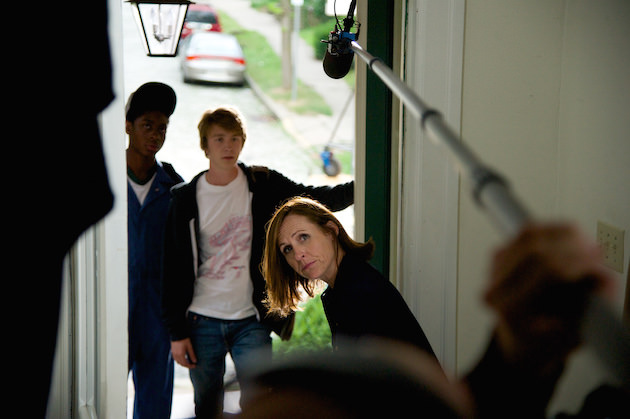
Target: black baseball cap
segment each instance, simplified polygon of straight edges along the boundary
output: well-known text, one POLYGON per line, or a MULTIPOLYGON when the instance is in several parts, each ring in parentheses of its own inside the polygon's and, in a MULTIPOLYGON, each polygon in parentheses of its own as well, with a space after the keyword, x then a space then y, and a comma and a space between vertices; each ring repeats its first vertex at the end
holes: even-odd
POLYGON ((170 117, 174 111, 176 104, 176 95, 173 89, 169 86, 163 83, 157 82, 149 82, 142 85, 134 92, 129 97, 126 107, 126 120, 132 122, 138 117, 147 112, 154 111, 159 111, 170 117))

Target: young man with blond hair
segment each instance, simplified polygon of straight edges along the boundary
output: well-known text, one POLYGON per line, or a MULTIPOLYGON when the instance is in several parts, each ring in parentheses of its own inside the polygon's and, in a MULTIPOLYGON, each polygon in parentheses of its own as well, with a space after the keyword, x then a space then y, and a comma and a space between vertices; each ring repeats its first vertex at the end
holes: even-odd
MULTIPOLYGON (((264 167, 250 166, 237 161, 247 138, 244 120, 236 109, 223 107, 204 113, 199 124, 200 145, 209 161, 209 169, 200 173, 189 183, 174 189, 167 225, 165 243, 163 289, 163 314, 171 339, 171 349, 175 361, 189 369, 195 395, 195 412, 198 418, 221 417, 223 409, 223 379, 226 353, 230 353, 238 376, 242 375, 248 362, 271 363, 271 330, 286 339, 290 336, 293 318, 283 319, 267 316, 263 302, 265 298, 265 284, 259 269, 264 247, 265 226, 277 206, 287 199, 297 195, 309 195, 335 210, 342 210, 353 203, 354 182, 330 187, 305 186, 292 181, 276 171, 264 167)), ((241 385, 241 402, 248 397, 248 390, 241 385)))

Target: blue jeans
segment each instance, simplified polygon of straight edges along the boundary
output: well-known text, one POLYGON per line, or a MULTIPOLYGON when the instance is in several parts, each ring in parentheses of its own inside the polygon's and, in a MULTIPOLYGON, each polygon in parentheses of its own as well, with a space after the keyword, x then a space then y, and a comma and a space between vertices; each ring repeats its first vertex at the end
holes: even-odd
POLYGON ((133 415, 133 419, 169 419, 171 415, 171 409, 172 403, 174 366, 171 354, 170 339, 158 315, 145 305, 143 310, 137 310, 129 315, 129 368, 132 372, 135 391, 133 415))
MULTIPOLYGON (((237 378, 243 374, 251 362, 271 364, 272 353, 270 329, 258 322, 255 316, 240 320, 224 320, 206 317, 190 312, 188 318, 191 328, 191 339, 197 360, 197 367, 189 371, 194 390, 195 412, 197 418, 210 418, 221 417, 223 410, 223 379, 225 371, 225 357, 229 352, 234 362, 237 378)), ((248 396, 248 389, 241 384, 241 405, 248 396)))

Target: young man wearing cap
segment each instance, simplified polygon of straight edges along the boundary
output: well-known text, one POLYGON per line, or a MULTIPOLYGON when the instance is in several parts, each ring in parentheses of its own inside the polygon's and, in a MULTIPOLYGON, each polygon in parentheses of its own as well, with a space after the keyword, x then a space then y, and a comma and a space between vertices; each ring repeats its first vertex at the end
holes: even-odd
POLYGON ((129 282, 128 286, 129 308, 128 330, 129 334, 129 368, 132 372, 135 386, 134 418, 170 418, 173 386, 173 362, 170 356, 170 340, 161 319, 160 296, 161 259, 164 229, 170 200, 170 188, 184 180, 174 170, 170 164, 157 161, 155 156, 164 144, 169 118, 175 109, 176 95, 172 88, 162 83, 150 82, 139 87, 129 98, 126 110, 126 132, 130 138, 126 152, 128 180, 128 260, 129 282))

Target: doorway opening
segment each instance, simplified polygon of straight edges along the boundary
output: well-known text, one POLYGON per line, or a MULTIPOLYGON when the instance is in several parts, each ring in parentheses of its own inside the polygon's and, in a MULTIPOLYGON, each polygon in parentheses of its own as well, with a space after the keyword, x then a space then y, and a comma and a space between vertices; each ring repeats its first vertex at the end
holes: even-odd
MULTIPOLYGON (((242 47, 247 68, 244 83, 225 84, 191 79, 184 72, 186 57, 183 51, 171 58, 146 56, 128 3, 122 3, 122 20, 124 55, 124 100, 143 83, 155 80, 170 85, 177 93, 177 106, 170 119, 164 146, 157 155, 158 160, 170 163, 186 182, 208 167, 208 161, 199 145, 197 125, 204 111, 224 105, 236 106, 244 116, 248 138, 240 157, 245 164, 266 166, 299 183, 311 185, 333 185, 354 180, 355 107, 353 70, 346 79, 332 80, 323 72, 321 57, 317 55, 315 40, 322 39, 333 29, 332 18, 320 16, 304 7, 300 16, 300 37, 294 38, 299 43, 294 70, 298 77, 295 94, 281 85, 270 85, 266 82, 279 75, 280 83, 283 79, 282 58, 286 55, 282 37, 283 14, 272 14, 268 9, 253 9, 249 0, 213 1, 200 0, 196 4, 209 6, 216 12, 222 32, 233 35, 242 47)), ((194 417, 194 406, 188 370, 176 364, 172 418, 194 417)), ((354 235, 354 205, 336 214, 350 235, 354 235)), ((226 389, 225 411, 238 409, 238 387, 226 389)), ((133 407, 133 383, 130 378, 128 388, 128 405, 130 415, 133 407)), ((226 376, 234 373, 228 356, 226 376)))

